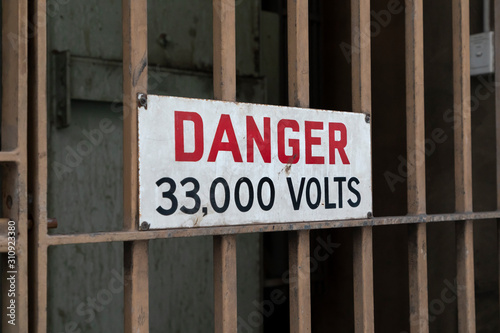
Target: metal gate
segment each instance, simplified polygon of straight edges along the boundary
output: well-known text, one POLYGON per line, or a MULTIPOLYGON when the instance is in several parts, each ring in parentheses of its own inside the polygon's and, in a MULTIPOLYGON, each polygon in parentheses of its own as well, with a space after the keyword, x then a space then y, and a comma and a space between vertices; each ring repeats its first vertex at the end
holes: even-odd
MULTIPOLYGON (((3 205, 2 234, 0 249, 3 253, 2 298, 2 332, 29 332, 47 332, 47 253, 49 247, 69 244, 124 242, 125 291, 124 304, 125 332, 149 332, 148 263, 148 241, 152 239, 214 235, 214 310, 215 332, 237 332, 236 279, 236 234, 279 231, 289 231, 290 303, 290 326, 292 332, 311 332, 309 230, 345 227, 354 228, 354 299, 356 332, 374 332, 372 227, 393 224, 408 224, 409 240, 408 245, 410 293, 410 332, 428 332, 428 320, 426 224, 447 221, 456 221, 458 304, 459 332, 475 332, 473 222, 500 217, 500 211, 472 212, 469 45, 469 0, 453 0, 453 10, 455 162, 455 187, 456 201, 454 214, 426 215, 425 190, 423 47, 423 17, 422 0, 406 1, 406 24, 407 157, 408 163, 408 216, 373 217, 360 220, 289 223, 149 231, 140 230, 138 223, 138 161, 137 102, 138 94, 148 94, 147 29, 147 0, 122 0, 123 15, 124 163, 124 229, 111 232, 84 234, 48 234, 49 221, 47 217, 47 99, 46 0, 2 0, 2 150, 0 157, 2 163, 3 205), (14 299, 16 326, 5 320, 11 312, 6 306, 14 299), (15 245, 8 233, 14 225, 17 235, 15 245), (15 284, 4 282, 13 274, 15 284), (14 287, 15 298, 8 291, 14 287), (28 247, 28 226, 31 228, 28 247)), ((217 100, 236 101, 235 29, 235 0, 213 0, 214 94, 217 100)), ((288 0, 288 53, 289 105, 309 107, 308 5, 308 0, 288 0)), ((352 53, 352 110, 371 116, 370 0, 351 0, 352 43, 360 50, 352 53)), ((500 108, 497 107, 496 144, 500 146, 500 108)), ((495 1, 495 21, 500 23, 500 3, 495 1)), ((500 51, 500 27, 496 26, 496 49, 500 51)), ((500 151, 497 151, 497 179, 500 179, 500 151)), ((500 184, 497 180, 498 204, 500 209, 500 184)), ((496 52, 496 61, 500 64, 500 52, 496 52)), ((495 72, 500 78, 500 65, 495 72)), ((500 105, 500 93, 495 101, 500 105)))

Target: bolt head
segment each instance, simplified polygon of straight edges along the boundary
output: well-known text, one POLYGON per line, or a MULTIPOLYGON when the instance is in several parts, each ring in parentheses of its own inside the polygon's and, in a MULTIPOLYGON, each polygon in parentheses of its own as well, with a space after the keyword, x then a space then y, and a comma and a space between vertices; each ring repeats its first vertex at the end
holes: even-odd
POLYGON ((140 226, 140 230, 145 231, 149 230, 150 226, 150 223, 146 222, 148 221, 143 221, 140 226))
POLYGON ((147 107, 147 95, 145 94, 138 94, 138 103, 140 107, 148 108, 147 107))

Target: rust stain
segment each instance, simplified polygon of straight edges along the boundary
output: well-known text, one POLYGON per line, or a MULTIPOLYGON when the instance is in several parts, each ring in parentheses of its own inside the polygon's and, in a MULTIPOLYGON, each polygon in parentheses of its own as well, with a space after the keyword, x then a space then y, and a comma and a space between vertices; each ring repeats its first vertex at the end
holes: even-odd
POLYGON ((203 218, 204 217, 196 216, 196 219, 195 217, 193 227, 198 227, 200 223, 203 218))
POLYGON ((143 326, 146 321, 146 315, 144 310, 141 306, 140 311, 140 313, 138 317, 138 324, 139 326, 143 326))
POLYGON ((134 71, 133 76, 133 84, 134 88, 139 80, 139 79, 143 73, 147 65, 147 52, 145 52, 139 64, 134 71))

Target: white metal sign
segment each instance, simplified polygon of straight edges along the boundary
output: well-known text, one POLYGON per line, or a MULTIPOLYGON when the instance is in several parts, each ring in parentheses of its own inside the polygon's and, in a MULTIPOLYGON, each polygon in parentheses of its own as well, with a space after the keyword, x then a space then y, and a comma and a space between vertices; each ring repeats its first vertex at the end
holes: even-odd
POLYGON ((139 107, 139 194, 140 224, 147 223, 151 229, 199 227, 245 224, 313 221, 364 218, 372 211, 370 125, 364 114, 262 105, 148 95, 146 107, 139 107))

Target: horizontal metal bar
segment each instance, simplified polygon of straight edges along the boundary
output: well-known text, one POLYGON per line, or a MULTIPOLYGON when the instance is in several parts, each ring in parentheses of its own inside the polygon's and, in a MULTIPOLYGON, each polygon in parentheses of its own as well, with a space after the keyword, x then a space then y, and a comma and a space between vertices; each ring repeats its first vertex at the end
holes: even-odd
MULTIPOLYGON (((58 227, 58 222, 56 218, 47 218, 47 222, 46 224, 48 229, 53 229, 58 227)), ((28 228, 30 231, 33 227, 33 221, 34 220, 30 219, 28 221, 28 228)))
POLYGON ((0 151, 0 162, 8 162, 17 163, 19 160, 19 151, 17 150, 14 150, 10 151, 0 151))
POLYGON ((500 211, 491 211, 487 212, 479 212, 424 215, 378 217, 370 219, 365 219, 334 221, 321 221, 294 223, 264 224, 255 224, 236 226, 213 227, 199 228, 154 230, 144 231, 126 231, 104 232, 77 234, 55 234, 47 236, 47 241, 49 246, 74 244, 118 242, 140 240, 147 240, 171 238, 179 238, 199 236, 206 236, 230 234, 237 234, 263 232, 272 232, 298 230, 338 228, 369 226, 378 226, 402 224, 442 222, 453 221, 478 220, 493 219, 500 218, 500 211))

